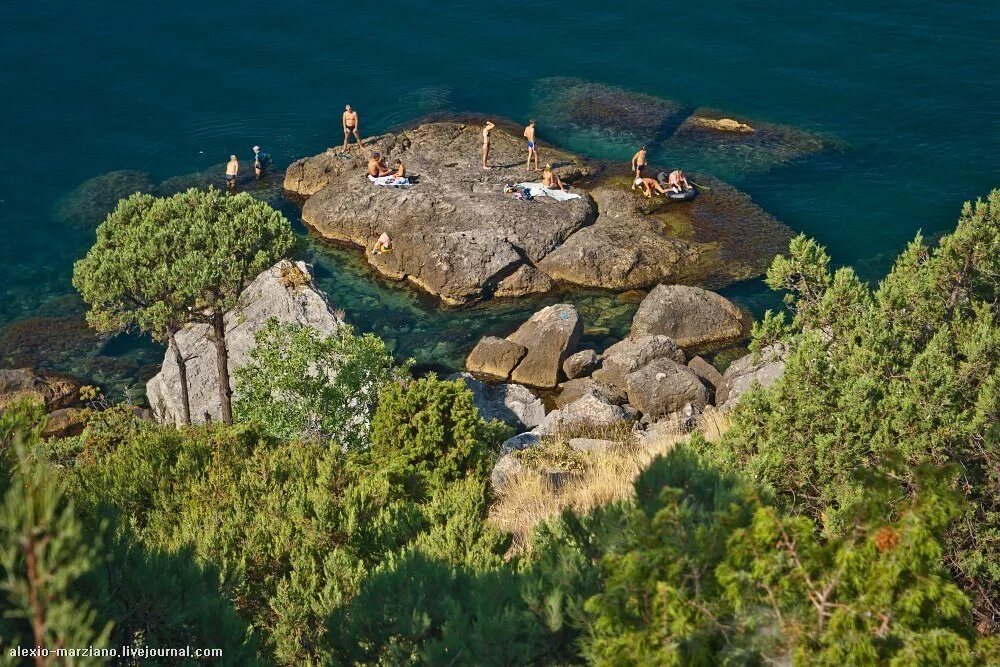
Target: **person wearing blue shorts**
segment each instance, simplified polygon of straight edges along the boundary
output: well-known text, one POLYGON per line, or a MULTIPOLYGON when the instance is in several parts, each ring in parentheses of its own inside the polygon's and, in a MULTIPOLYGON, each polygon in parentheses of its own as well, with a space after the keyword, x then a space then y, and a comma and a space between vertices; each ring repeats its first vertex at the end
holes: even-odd
POLYGON ((527 141, 528 155, 526 169, 528 171, 540 171, 537 151, 536 146, 536 139, 535 132, 536 120, 531 119, 523 134, 527 141), (534 170, 531 169, 532 157, 534 157, 534 170))

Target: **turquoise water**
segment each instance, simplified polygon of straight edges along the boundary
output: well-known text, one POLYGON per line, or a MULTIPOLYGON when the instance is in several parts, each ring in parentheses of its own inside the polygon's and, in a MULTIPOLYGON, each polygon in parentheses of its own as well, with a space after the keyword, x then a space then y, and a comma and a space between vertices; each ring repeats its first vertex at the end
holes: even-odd
MULTIPOLYGON (((52 210, 58 199, 86 179, 118 169, 147 171, 154 182, 211 168, 235 152, 245 159, 256 142, 271 152, 279 166, 339 141, 339 113, 348 102, 361 112, 363 130, 378 132, 432 112, 484 112, 522 121, 533 114, 533 88, 545 76, 574 76, 625 87, 695 106, 709 106, 756 119, 793 125, 836 139, 838 149, 763 173, 728 164, 700 164, 750 193, 759 204, 795 229, 816 237, 828 246, 837 263, 856 265, 865 277, 876 280, 918 228, 933 235, 952 226, 962 202, 1000 184, 996 156, 1000 150, 1000 92, 998 86, 1000 10, 995 2, 844 2, 671 3, 618 3, 538 1, 481 6, 477 3, 234 3, 42 2, 5 4, 0 8, 3 108, 0 137, 7 162, 0 178, 0 326, 16 323, 0 334, 0 363, 33 362, 86 375, 118 387, 149 372, 158 350, 131 338, 96 343, 76 324, 81 308, 68 285, 72 264, 89 246, 92 230, 71 227, 52 210)), ((350 320, 393 341, 399 355, 452 367, 477 335, 510 327, 531 305, 444 312, 417 295, 373 281, 352 255, 316 248, 311 253, 323 282, 350 320)), ((609 300, 577 294, 566 296, 590 311, 593 343, 620 335, 629 307, 608 318, 609 300)), ((591 135, 547 134, 541 117, 540 134, 596 155, 629 159, 626 147, 591 135)), ((776 303, 758 281, 726 291, 755 311, 776 303)))

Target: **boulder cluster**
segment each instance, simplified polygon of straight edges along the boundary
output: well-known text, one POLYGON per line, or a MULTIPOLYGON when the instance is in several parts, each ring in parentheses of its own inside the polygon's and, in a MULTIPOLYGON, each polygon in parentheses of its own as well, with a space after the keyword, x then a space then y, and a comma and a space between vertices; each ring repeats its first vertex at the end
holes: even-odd
POLYGON ((465 364, 469 372, 460 376, 471 386, 482 413, 497 416, 523 432, 503 444, 501 459, 493 476, 494 486, 503 487, 507 473, 517 468, 514 452, 538 445, 544 437, 558 437, 575 448, 589 450, 613 444, 609 437, 629 434, 638 437, 665 424, 689 429, 709 404, 728 410, 756 383, 766 386, 776 381, 784 366, 784 349, 771 346, 758 355, 750 354, 730 364, 723 374, 701 355, 734 345, 748 337, 751 323, 749 316, 726 298, 701 288, 677 285, 659 285, 645 297, 634 317, 629 336, 600 353, 590 349, 577 350, 583 325, 574 306, 559 303, 538 311, 507 338, 483 337, 469 355, 465 364), (552 399, 555 409, 547 410, 543 398, 528 399, 530 388, 552 399), (491 387, 475 378, 498 382, 491 387))

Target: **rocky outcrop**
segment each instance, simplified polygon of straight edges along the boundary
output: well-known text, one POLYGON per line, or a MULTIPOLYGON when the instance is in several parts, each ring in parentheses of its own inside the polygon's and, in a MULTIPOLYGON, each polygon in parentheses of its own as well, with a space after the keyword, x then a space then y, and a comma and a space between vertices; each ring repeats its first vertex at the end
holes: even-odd
POLYGON ((507 384, 487 385, 467 373, 451 375, 448 380, 461 379, 473 394, 474 401, 482 417, 487 421, 497 419, 521 431, 533 429, 541 423, 546 413, 543 402, 526 387, 515 384, 507 384))
POLYGON ((628 374, 626 391, 629 403, 653 421, 681 410, 685 405, 690 404, 701 410, 708 402, 708 391, 695 373, 686 366, 667 358, 660 358, 652 361, 638 370, 628 374))
POLYGON ((62 438, 75 436, 82 433, 87 423, 87 413, 79 408, 69 407, 55 410, 47 415, 41 434, 43 438, 62 438))
POLYGON ((744 194, 709 176, 697 175, 698 182, 708 186, 695 200, 682 203, 667 201, 660 197, 648 199, 630 189, 626 178, 611 178, 590 191, 600 211, 596 222, 579 230, 536 265, 556 281, 583 286, 620 290, 647 288, 662 283, 698 284, 716 288, 757 275, 766 270, 775 255, 784 250, 792 236, 791 230, 758 207, 744 194))
POLYGON ((728 410, 735 406, 743 395, 754 386, 768 387, 775 383, 784 371, 787 351, 782 344, 773 344, 762 349, 759 354, 749 354, 731 364, 723 375, 723 381, 716 391, 716 403, 722 410, 728 410))
POLYGON ((749 316, 729 300, 713 292, 696 287, 677 285, 659 285, 650 292, 642 302, 633 318, 631 336, 664 335, 671 338, 688 353, 697 353, 719 349, 748 337, 752 322, 749 316))
POLYGON ((560 392, 555 399, 556 408, 561 408, 587 395, 593 395, 609 403, 620 405, 626 403, 626 396, 624 391, 616 387, 596 380, 590 377, 586 377, 567 381, 560 385, 560 392))
POLYGON ((626 339, 613 345, 604 352, 601 367, 591 376, 596 380, 608 384, 627 392, 627 376, 657 359, 665 358, 680 364, 684 364, 685 356, 673 340, 665 336, 644 336, 626 339))
POLYGON ((45 374, 41 374, 27 368, 19 369, 0 369, 0 412, 13 403, 22 400, 26 400, 40 404, 48 411, 53 411, 69 408, 78 404, 81 385, 77 380, 66 376, 45 374))
MULTIPOLYGON (((283 260, 257 276, 243 292, 236 307, 225 315, 230 375, 248 362, 255 343, 254 335, 269 319, 274 318, 282 323, 309 326, 324 334, 332 334, 342 322, 340 316, 334 312, 324 295, 313 286, 308 267, 302 262, 294 263, 283 260)), ((196 422, 205 421, 206 415, 215 420, 220 417, 215 351, 208 325, 190 325, 177 335, 177 342, 187 361, 188 383, 192 419, 196 422)), ((173 354, 167 351, 160 372, 146 384, 149 403, 158 421, 176 424, 182 422, 178 371, 173 354)))
POLYGON ((471 372, 502 380, 508 380, 513 370, 527 354, 527 348, 510 340, 488 336, 481 339, 466 358, 466 368, 471 372))
POLYGON ((717 389, 723 382, 723 375, 709 362, 700 356, 696 356, 689 361, 687 365, 702 381, 708 387, 713 390, 717 389))
MULTIPOLYGON (((560 203, 546 196, 523 202, 503 192, 503 184, 525 181, 523 140, 499 128, 494 130, 491 153, 492 171, 480 168, 481 127, 457 123, 432 123, 395 135, 386 135, 369 140, 369 146, 380 150, 388 161, 402 158, 415 182, 409 189, 378 187, 368 181, 360 158, 342 159, 337 149, 293 163, 285 174, 285 190, 308 198, 302 210, 303 221, 324 237, 369 248, 383 231, 393 239, 392 252, 367 256, 370 264, 380 273, 394 279, 407 279, 450 304, 466 303, 496 294, 522 294, 551 289, 551 281, 522 267, 534 265, 578 229, 594 221, 594 202, 583 191, 580 198, 560 203)), ((597 173, 596 165, 565 152, 545 147, 545 160, 557 165, 556 172, 566 181, 597 173)))
POLYGON ((547 388, 555 387, 559 381, 562 365, 567 356, 574 352, 582 331, 582 323, 574 306, 567 304, 557 304, 541 309, 506 339, 527 348, 527 353, 510 375, 514 382, 536 387, 547 388))
POLYGON ((562 408, 550 412, 533 431, 541 435, 557 435, 565 437, 592 433, 596 430, 612 427, 634 416, 625 407, 611 404, 592 394, 588 394, 562 408))
POLYGON ((569 380, 580 378, 590 375, 598 366, 600 358, 594 350, 583 350, 567 357, 563 364, 563 370, 565 377, 569 380))

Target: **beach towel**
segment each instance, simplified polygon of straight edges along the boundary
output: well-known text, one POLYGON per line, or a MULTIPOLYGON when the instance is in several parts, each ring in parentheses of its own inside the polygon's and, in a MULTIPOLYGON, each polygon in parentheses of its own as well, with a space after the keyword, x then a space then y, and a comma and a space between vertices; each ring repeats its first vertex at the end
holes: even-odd
POLYGON ((522 188, 528 191, 533 197, 548 196, 560 202, 581 198, 581 195, 562 191, 558 189, 547 188, 540 183, 519 183, 516 187, 522 188))
POLYGON ((409 187, 411 184, 408 178, 398 178, 392 175, 381 177, 374 177, 369 174, 367 179, 375 185, 386 187, 409 187))

